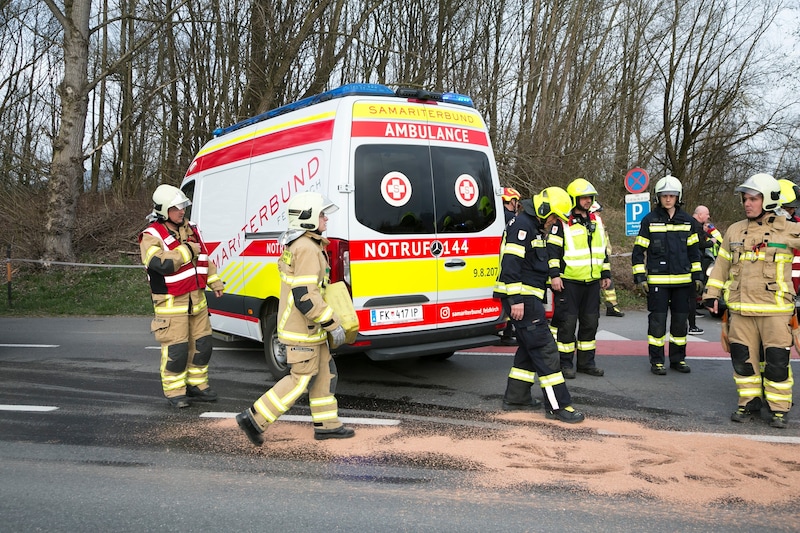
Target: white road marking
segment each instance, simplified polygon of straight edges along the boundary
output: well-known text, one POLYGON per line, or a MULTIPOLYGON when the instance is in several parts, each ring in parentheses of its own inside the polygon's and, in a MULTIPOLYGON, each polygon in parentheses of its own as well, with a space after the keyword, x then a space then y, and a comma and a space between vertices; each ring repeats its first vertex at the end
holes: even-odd
POLYGON ((0 344, 0 347, 13 348, 56 348, 61 346, 57 345, 33 344, 0 344))
MULTIPOLYGON (((350 423, 360 425, 395 426, 400 424, 400 420, 392 419, 340 417, 340 420, 344 423, 350 423)), ((239 413, 221 412, 205 412, 199 415, 202 418, 234 418, 239 413)), ((306 415, 282 415, 279 420, 294 422, 312 422, 311 417, 306 415)))
MULTIPOLYGON (((788 444, 800 444, 800 437, 783 436, 759 435, 732 434, 726 433, 685 432, 678 431, 673 433, 684 435, 693 435, 711 437, 721 437, 726 438, 734 437, 757 441, 766 442, 788 444)), ((628 435, 601 429, 597 429, 598 435, 619 436, 629 436, 636 437, 636 435, 628 435)))
POLYGON ((56 406, 47 406, 25 405, 20 405, 0 404, 0 411, 30 412, 45 412, 54 411, 60 408, 56 406))

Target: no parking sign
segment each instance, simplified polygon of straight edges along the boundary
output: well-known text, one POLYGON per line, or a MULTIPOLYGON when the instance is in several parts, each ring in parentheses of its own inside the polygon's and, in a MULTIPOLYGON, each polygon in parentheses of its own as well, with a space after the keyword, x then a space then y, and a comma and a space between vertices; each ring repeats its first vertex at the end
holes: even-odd
POLYGON ((637 167, 632 169, 626 174, 625 181, 625 186, 629 193, 625 198, 626 222, 626 236, 634 236, 638 235, 641 221, 650 211, 650 194, 646 190, 649 184, 649 176, 645 170, 637 167))
POLYGON ((628 171, 625 178, 625 186, 629 193, 634 194, 644 193, 649 185, 649 175, 644 169, 637 167, 628 171))

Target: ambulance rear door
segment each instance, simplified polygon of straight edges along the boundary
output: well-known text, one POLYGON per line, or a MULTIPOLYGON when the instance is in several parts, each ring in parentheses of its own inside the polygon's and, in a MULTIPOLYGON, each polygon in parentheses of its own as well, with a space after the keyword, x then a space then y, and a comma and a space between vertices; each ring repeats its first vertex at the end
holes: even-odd
POLYGON ((350 228, 350 265, 352 293, 359 316, 360 332, 364 336, 421 331, 495 321, 500 317, 500 306, 490 297, 497 272, 500 237, 503 227, 497 204, 495 167, 482 119, 474 109, 397 98, 395 102, 355 102, 353 109, 352 150, 353 188, 350 228))

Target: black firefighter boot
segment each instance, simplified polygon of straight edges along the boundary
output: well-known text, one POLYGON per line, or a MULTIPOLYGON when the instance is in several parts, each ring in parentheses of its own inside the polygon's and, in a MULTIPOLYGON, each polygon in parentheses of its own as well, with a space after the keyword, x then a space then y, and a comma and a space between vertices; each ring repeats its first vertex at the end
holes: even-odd
POLYGON ((543 403, 540 400, 532 398, 531 390, 532 384, 509 377, 506 390, 502 404, 502 409, 508 411, 530 411, 539 409, 543 403))

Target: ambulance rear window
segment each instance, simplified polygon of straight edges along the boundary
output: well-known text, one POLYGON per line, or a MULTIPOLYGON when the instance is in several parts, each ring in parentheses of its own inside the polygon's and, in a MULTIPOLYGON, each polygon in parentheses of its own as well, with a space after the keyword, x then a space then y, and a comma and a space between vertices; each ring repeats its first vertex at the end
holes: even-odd
POLYGON ((473 233, 482 231, 492 224, 496 216, 494 205, 490 166, 487 156, 482 152, 457 148, 391 145, 364 145, 357 148, 355 155, 355 214, 359 222, 381 233, 390 234, 473 233))

